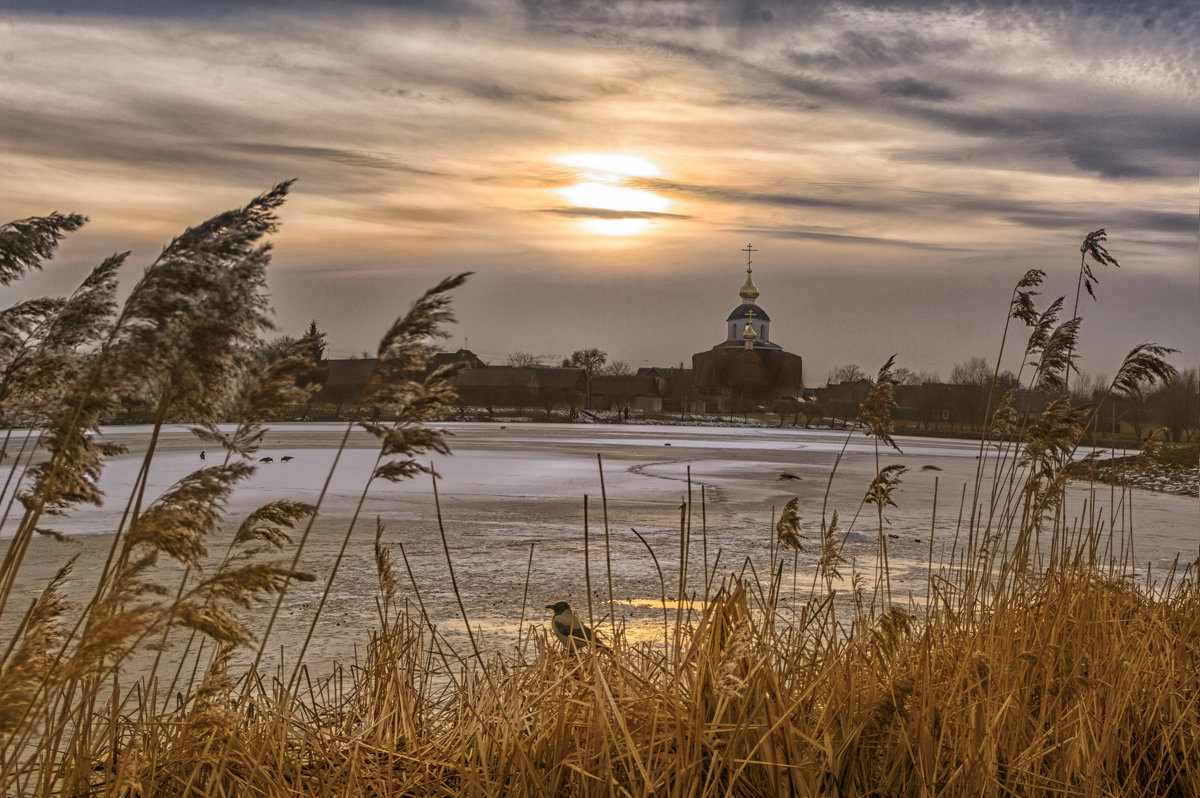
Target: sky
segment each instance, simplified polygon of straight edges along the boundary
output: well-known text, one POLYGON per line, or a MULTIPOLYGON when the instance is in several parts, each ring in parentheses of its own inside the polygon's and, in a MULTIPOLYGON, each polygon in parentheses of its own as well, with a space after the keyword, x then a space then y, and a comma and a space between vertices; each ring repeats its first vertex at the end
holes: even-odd
POLYGON ((297 179, 281 219, 269 281, 278 332, 299 336, 312 318, 328 333, 331 356, 373 352, 386 328, 423 291, 451 272, 475 272, 455 298, 459 319, 446 346, 470 348, 494 366, 523 351, 555 363, 577 348, 596 346, 629 365, 677 365, 720 342, 745 275, 747 243, 773 341, 804 357, 806 385, 822 385, 833 367, 854 362, 871 374, 894 352, 899 366, 948 378, 953 364, 978 356, 995 359, 1013 286, 1030 267, 1047 271, 1042 304, 1064 294, 1073 306, 1083 236, 1102 227, 1120 267, 1097 269, 1096 301, 1083 295, 1082 369, 1111 376, 1128 350, 1147 340, 1175 347, 1181 369, 1200 362, 1200 6, 1186 0, 740 2, 709 0, 420 0, 409 2, 63 0, 59 2, 0 0, 0 218, 11 220, 58 210, 90 217, 43 272, 4 290, 10 302, 32 295, 65 294, 110 252, 132 250, 122 283, 130 286, 172 236, 285 180, 297 179))

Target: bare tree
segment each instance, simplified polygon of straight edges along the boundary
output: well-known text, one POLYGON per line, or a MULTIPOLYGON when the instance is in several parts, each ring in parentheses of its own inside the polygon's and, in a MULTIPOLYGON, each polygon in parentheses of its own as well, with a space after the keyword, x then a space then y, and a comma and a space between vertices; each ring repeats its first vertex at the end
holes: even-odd
POLYGON ((951 371, 951 382, 958 385, 984 385, 990 382, 993 372, 984 357, 976 356, 964 362, 955 364, 951 371))
POLYGON ((836 367, 830 371, 827 377, 827 384, 840 384, 856 382, 867 378, 866 373, 856 364, 845 364, 836 367))
POLYGON ((1197 369, 1187 369, 1177 374, 1175 378, 1152 395, 1151 402, 1158 415, 1161 423, 1167 428, 1171 442, 1192 441, 1200 430, 1200 386, 1197 369))
POLYGON ((261 347, 260 351, 269 362, 273 362, 279 355, 282 350, 296 342, 297 339, 289 335, 282 335, 274 338, 261 347))
POLYGON ((628 363, 624 361, 613 361, 601 369, 599 373, 612 376, 629 376, 635 374, 635 369, 628 363))
POLYGON ((554 410, 557 408, 570 405, 566 395, 566 391, 550 389, 546 389, 539 393, 540 404, 545 411, 548 420, 553 418, 554 410))
POLYGON ((533 367, 540 364, 539 358, 531 353, 522 351, 518 351, 508 355, 507 362, 507 366, 522 368, 533 367))
POLYGON ((824 414, 824 410, 818 402, 810 400, 801 402, 798 405, 799 415, 803 415, 805 419, 805 427, 808 428, 812 422, 820 420, 824 414))
POLYGON ((604 366, 607 360, 607 353, 595 347, 574 351, 570 357, 563 360, 562 367, 567 368, 580 368, 584 370, 586 378, 585 396, 583 406, 585 410, 591 406, 591 377, 604 366))
POLYGON ((1091 402, 1097 402, 1103 399, 1108 392, 1109 380, 1105 375, 1093 375, 1081 369, 1077 378, 1070 386, 1069 393, 1073 404, 1085 404, 1091 402))
POLYGON ((987 404, 988 388, 992 380, 993 371, 984 357, 976 356, 964 362, 954 364, 951 371, 951 382, 957 386, 952 396, 952 403, 957 421, 961 429, 963 422, 968 423, 977 429, 983 423, 987 404))
POLYGON ((566 368, 581 368, 590 376, 598 372, 607 362, 607 353, 594 347, 574 351, 569 358, 564 359, 562 366, 566 368))
POLYGON ((362 392, 362 385, 338 384, 336 385, 326 385, 322 390, 322 397, 325 401, 334 405, 336 417, 341 418, 343 405, 348 403, 355 406, 362 392))

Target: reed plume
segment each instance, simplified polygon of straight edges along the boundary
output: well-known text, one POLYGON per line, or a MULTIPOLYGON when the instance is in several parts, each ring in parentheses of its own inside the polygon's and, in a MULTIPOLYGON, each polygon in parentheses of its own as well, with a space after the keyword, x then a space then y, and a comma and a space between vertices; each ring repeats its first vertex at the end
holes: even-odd
POLYGON ((184 232, 169 244, 149 268, 125 304, 112 347, 112 367, 131 396, 139 396, 155 404, 160 418, 176 413, 197 421, 218 418, 229 409, 229 387, 237 384, 238 373, 257 348, 258 332, 273 327, 266 315, 265 270, 270 258, 270 246, 259 241, 277 227, 276 211, 285 200, 291 181, 279 184, 238 210, 228 211, 184 232))
POLYGON ((1077 317, 1060 324, 1049 334, 1040 350, 1033 378, 1033 386, 1044 395, 1054 395, 1065 390, 1069 373, 1079 371, 1076 364, 1077 356, 1074 350, 1078 337, 1081 320, 1077 317))
POLYGON ((1017 388, 1014 387, 1005 392, 1002 396, 985 430, 984 436, 990 440, 1001 441, 1007 440, 1017 431, 1020 418, 1016 405, 1017 388))
POLYGON ((1040 286, 1045 277, 1045 272, 1040 269, 1029 269, 1015 287, 1010 305, 1010 318, 1017 319, 1031 327, 1037 324, 1039 316, 1036 310, 1033 298, 1039 295, 1038 291, 1031 290, 1040 286))
POLYGON ((1030 361, 1027 365, 1036 365, 1034 359, 1040 355, 1057 323, 1064 301, 1064 297, 1059 297, 1050 304, 1045 311, 1035 316, 1030 316, 1032 329, 1029 336, 1025 352, 1026 360, 1030 361))
POLYGON ((896 506, 891 496, 900 483, 900 477, 908 470, 906 466, 895 464, 883 467, 872 481, 864 497, 864 503, 875 505, 880 508, 888 506, 896 506))
POLYGON ((282 595, 293 581, 312 582, 316 577, 311 573, 275 563, 250 563, 222 569, 213 576, 202 580, 172 609, 181 625, 205 634, 221 645, 237 647, 257 639, 257 635, 236 617, 233 608, 249 609, 271 595, 282 595))
POLYGON ((444 279, 436 286, 428 290, 414 303, 409 312, 395 322, 382 338, 377 351, 377 361, 362 400, 364 404, 383 405, 397 404, 411 386, 404 378, 411 372, 421 371, 426 367, 436 352, 434 341, 448 337, 446 327, 454 322, 449 293, 462 285, 472 273, 468 272, 444 279))
POLYGON ((14 639, 15 644, 8 649, 0 661, 0 739, 6 740, 0 751, 7 747, 7 741, 18 729, 42 689, 48 673, 53 679, 54 655, 66 639, 60 626, 60 620, 68 605, 62 595, 62 588, 71 572, 78 554, 60 568, 52 580, 33 603, 14 639))
POLYGON ((258 451, 266 431, 264 422, 277 418, 293 406, 305 403, 320 386, 309 378, 318 365, 320 352, 324 345, 324 333, 316 333, 292 342, 281 349, 273 360, 267 361, 259 351, 247 352, 230 394, 231 415, 239 421, 233 433, 226 433, 219 428, 216 419, 205 420, 190 429, 199 439, 217 444, 229 452, 244 457, 250 457, 258 451))
POLYGON ((118 667, 166 614, 164 598, 171 592, 154 579, 158 557, 157 552, 149 551, 128 559, 113 570, 106 579, 104 596, 87 610, 85 627, 67 653, 60 670, 60 677, 65 684, 77 683, 87 678, 88 684, 82 697, 77 697, 75 705, 62 707, 62 713, 86 712, 102 679, 118 667))
MULTIPOLYGON (((1119 267, 1117 260, 1108 252, 1104 244, 1107 239, 1106 231, 1102 228, 1086 235, 1080 246, 1081 262, 1079 280, 1094 301, 1096 297, 1093 287, 1098 281, 1088 261, 1089 256, 1096 265, 1105 266, 1119 267)), ((1076 308, 1078 304, 1078 289, 1077 287, 1076 308)))
POLYGON ((104 407, 105 399, 80 400, 78 387, 99 357, 92 347, 111 329, 117 286, 116 275, 126 255, 114 255, 96 267, 69 299, 56 302, 24 340, 21 350, 6 363, 0 381, 0 398, 8 415, 28 407, 60 409, 50 413, 45 440, 48 449, 59 457, 29 470, 35 487, 22 499, 28 507, 39 505, 56 514, 71 504, 81 502, 98 504, 101 496, 95 488, 103 458, 124 452, 124 447, 102 442, 94 424, 81 428, 73 416, 61 411, 65 406, 74 409, 76 398, 85 407, 104 407))
POLYGON ((398 586, 392 562, 390 549, 382 544, 382 537, 384 530, 384 526, 381 520, 377 517, 376 532, 374 542, 374 558, 381 599, 380 603, 383 615, 382 619, 385 626, 390 612, 394 606, 398 590, 398 586))
POLYGON ((902 451, 892 437, 895 431, 893 417, 896 406, 894 395, 895 380, 892 369, 896 356, 892 355, 880 369, 875 382, 859 408, 858 421, 866 427, 866 434, 880 440, 898 451, 902 451))
POLYGON ((1032 516, 1038 523, 1043 515, 1063 502, 1063 490, 1069 478, 1071 458, 1078 446, 1092 409, 1090 405, 1072 406, 1068 397, 1062 396, 1052 401, 1027 429, 1019 463, 1029 469, 1025 490, 1031 501, 1032 516))
POLYGON ((832 514, 828 524, 822 524, 821 539, 821 549, 817 568, 818 572, 825 580, 831 591, 833 579, 841 579, 839 565, 846 563, 843 553, 843 546, 838 537, 838 514, 836 509, 832 514))
MULTIPOLYGON (((46 436, 50 460, 33 470, 33 488, 22 497, 27 509, 26 526, 33 526, 42 511, 61 512, 73 503, 102 501, 96 485, 104 457, 113 452, 93 435, 117 394, 154 401, 158 425, 172 412, 186 413, 201 422, 219 415, 238 363, 253 349, 257 331, 266 327, 263 272, 270 250, 257 242, 276 227, 275 210, 283 203, 290 183, 282 183, 241 209, 219 215, 177 237, 148 268, 131 293, 111 330, 51 416, 46 436)), ((103 284, 107 287, 116 263, 104 272, 103 284)))
POLYGON ((86 217, 75 214, 62 214, 55 212, 47 216, 27 218, 10 222, 0 226, 0 285, 7 286, 30 271, 41 269, 42 261, 50 258, 64 234, 77 230, 87 221, 86 217))
POLYGON ((67 398, 71 387, 84 376, 95 354, 94 348, 98 340, 102 340, 110 328, 116 311, 117 272, 126 259, 126 253, 109 257, 94 269, 75 292, 44 320, 35 333, 26 340, 25 351, 9 364, 0 380, 0 401, 12 408, 33 409, 39 421, 44 419, 45 408, 54 407, 67 398))
POLYGON ((781 545, 798 552, 804 550, 803 543, 800 536, 800 529, 801 519, 798 513, 799 497, 793 497, 786 504, 776 525, 776 534, 781 545))
POLYGON ((141 547, 148 551, 161 552, 186 565, 197 566, 206 553, 204 541, 215 529, 231 490, 237 482, 246 479, 254 473, 254 467, 239 461, 228 465, 212 467, 196 471, 176 483, 135 519, 131 526, 125 543, 126 549, 141 547))
POLYGON ((316 515, 317 507, 310 503, 284 499, 271 502, 254 511, 241 522, 232 542, 236 546, 246 545, 256 541, 261 541, 276 549, 280 549, 292 542, 290 537, 284 530, 293 529, 298 521, 316 515))
POLYGON ((1177 369, 1165 360, 1167 355, 1177 352, 1175 349, 1152 343, 1144 343, 1138 345, 1126 355, 1112 383, 1112 389, 1125 396, 1132 398, 1142 398, 1146 390, 1156 384, 1167 385, 1177 376, 1177 369))
POLYGON ((66 301, 62 299, 41 298, 24 301, 0 311, 0 404, 6 422, 13 423, 21 421, 21 409, 25 403, 19 397, 22 392, 32 392, 32 386, 20 377, 24 360, 37 349, 39 332, 62 307, 66 301))
POLYGON ((464 283, 470 272, 443 280, 417 300, 407 314, 396 321, 382 339, 378 349, 377 359, 363 396, 362 403, 395 407, 395 421, 390 424, 363 422, 359 425, 379 439, 381 460, 371 478, 396 482, 433 471, 430 466, 420 461, 419 457, 428 452, 447 454, 449 450, 446 431, 423 426, 454 401, 455 392, 450 380, 466 365, 460 362, 435 369, 419 382, 414 378, 427 367, 435 352, 434 341, 448 336, 445 327, 455 319, 450 307, 450 292, 464 283))

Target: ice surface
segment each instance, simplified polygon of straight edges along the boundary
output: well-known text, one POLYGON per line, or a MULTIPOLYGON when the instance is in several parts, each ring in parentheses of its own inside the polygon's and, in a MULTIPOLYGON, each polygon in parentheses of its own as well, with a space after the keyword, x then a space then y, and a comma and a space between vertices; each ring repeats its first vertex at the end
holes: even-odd
MULTIPOLYGON (((900 437, 901 452, 877 448, 865 435, 823 430, 470 423, 448 424, 454 455, 433 457, 447 546, 472 627, 491 650, 512 647, 524 617, 525 628, 544 626, 546 604, 565 599, 582 611, 588 604, 587 581, 597 622, 608 612, 610 575, 616 620, 628 623, 633 637, 661 634, 663 592, 672 602, 678 595, 681 535, 688 546, 686 594, 703 597, 706 568, 714 585, 732 573, 769 581, 772 522, 789 498, 800 497, 801 532, 814 546, 831 469, 839 452, 846 449, 829 491, 827 514, 837 509, 846 538, 846 559, 869 574, 877 558, 879 530, 875 509, 860 502, 878 466, 899 463, 909 466, 884 520, 896 599, 922 602, 931 534, 935 561, 948 556, 966 509, 959 505, 974 483, 978 442, 900 437), (663 581, 647 548, 631 530, 639 531, 659 559, 663 581), (681 504, 691 495, 691 511, 681 520, 681 504)), ((295 587, 267 652, 301 639, 348 529, 350 544, 334 581, 310 658, 317 663, 341 659, 366 640, 366 629, 376 623, 376 579, 371 547, 378 518, 395 559, 404 599, 415 603, 417 590, 438 627, 465 651, 465 630, 452 589, 430 477, 394 484, 367 480, 376 462, 377 442, 362 430, 352 430, 345 450, 337 453, 347 425, 298 423, 273 426, 258 457, 271 457, 231 495, 227 523, 209 548, 220 552, 245 513, 281 497, 313 502, 326 489, 301 565, 315 572, 318 581, 295 587), (348 523, 362 501, 361 513, 352 531, 348 523), (400 547, 414 570, 409 581, 400 547)), ((72 589, 82 596, 91 589, 138 473, 150 430, 145 427, 110 427, 102 435, 130 446, 130 453, 108 460, 100 485, 107 497, 103 508, 85 507, 42 524, 78 538, 69 545, 37 537, 18 580, 22 590, 35 591, 68 556, 83 550, 72 589)), ((1071 511, 1136 518, 1135 561, 1164 568, 1179 552, 1187 559, 1196 556, 1195 500, 1142 492, 1112 508, 1109 493, 1071 488, 1071 511)), ((164 430, 149 479, 148 501, 193 470, 221 463, 219 451, 178 425, 164 430)), ((785 561, 805 590, 811 582, 816 553, 813 548, 785 561)), ((12 536, 18 504, 1 533, 12 536)))

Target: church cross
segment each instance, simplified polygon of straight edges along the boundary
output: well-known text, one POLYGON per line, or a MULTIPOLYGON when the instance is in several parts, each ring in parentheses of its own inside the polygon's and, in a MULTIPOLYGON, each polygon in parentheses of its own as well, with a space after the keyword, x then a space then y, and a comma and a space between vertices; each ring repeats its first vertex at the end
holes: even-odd
POLYGON ((753 310, 752 309, 748 311, 747 310, 747 315, 751 323, 755 314, 753 310))
POLYGON ((758 250, 752 245, 748 243, 747 247, 746 247, 741 250, 747 252, 747 271, 750 272, 751 260, 751 253, 758 250))

